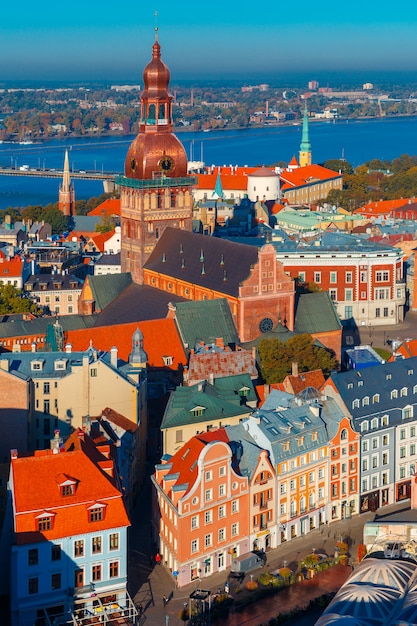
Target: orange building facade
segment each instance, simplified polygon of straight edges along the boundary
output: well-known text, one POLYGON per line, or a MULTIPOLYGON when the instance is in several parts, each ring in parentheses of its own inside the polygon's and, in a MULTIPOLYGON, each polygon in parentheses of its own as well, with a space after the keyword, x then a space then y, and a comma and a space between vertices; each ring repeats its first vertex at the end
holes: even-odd
POLYGON ((168 460, 156 466, 153 478, 152 532, 163 561, 173 574, 179 587, 230 567, 232 557, 249 552, 249 489, 248 478, 234 471, 232 461, 233 455, 223 429, 195 436, 168 460))

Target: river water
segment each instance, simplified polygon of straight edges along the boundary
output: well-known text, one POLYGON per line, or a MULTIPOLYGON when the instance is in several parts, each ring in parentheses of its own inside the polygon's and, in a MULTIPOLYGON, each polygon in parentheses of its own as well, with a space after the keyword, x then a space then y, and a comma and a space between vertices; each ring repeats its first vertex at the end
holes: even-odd
MULTIPOLYGON (((417 117, 405 117, 364 120, 339 120, 335 123, 322 121, 310 123, 310 136, 314 163, 321 163, 328 159, 346 158, 354 167, 374 158, 391 160, 402 154, 417 155, 417 117)), ((280 161, 289 162, 293 155, 298 155, 301 138, 301 125, 289 125, 285 126, 202 132, 181 131, 178 135, 183 143, 190 160, 203 160, 208 165, 268 165, 280 161)), ((51 140, 36 144, 0 143, 0 166, 18 168, 27 164, 30 168, 62 170, 65 150, 69 149, 70 170, 90 170, 100 172, 122 172, 126 153, 133 136, 121 137, 74 138, 63 140, 51 140)), ((57 201, 60 179, 0 176, 0 210, 9 206, 20 207, 57 201)), ((100 195, 104 190, 101 182, 74 180, 76 199, 100 195)))

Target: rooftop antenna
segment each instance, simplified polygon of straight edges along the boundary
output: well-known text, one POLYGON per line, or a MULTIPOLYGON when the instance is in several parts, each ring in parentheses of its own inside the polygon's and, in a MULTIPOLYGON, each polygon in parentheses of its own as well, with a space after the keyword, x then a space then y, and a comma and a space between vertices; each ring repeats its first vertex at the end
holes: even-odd
POLYGON ((154 12, 155 24, 154 28, 155 34, 155 40, 158 41, 158 11, 156 11, 154 12))

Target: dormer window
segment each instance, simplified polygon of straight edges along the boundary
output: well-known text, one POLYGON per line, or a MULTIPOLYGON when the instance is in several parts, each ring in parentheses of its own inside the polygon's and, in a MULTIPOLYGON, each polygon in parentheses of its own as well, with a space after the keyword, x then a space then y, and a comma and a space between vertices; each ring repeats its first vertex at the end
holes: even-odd
POLYGON ((241 387, 243 388, 239 389, 239 393, 240 397, 247 397, 249 395, 249 391, 250 391, 248 387, 241 387))
POLYGON ((202 406, 195 406, 194 408, 189 411, 192 413, 193 417, 200 417, 204 415, 206 408, 202 406))
POLYGON ((374 404, 379 403, 380 399, 380 394, 374 394, 373 398, 373 402, 374 404))
POLYGON ((408 393, 407 387, 403 387, 401 390, 400 395, 401 393, 401 397, 403 397, 407 396, 407 391, 408 393))
POLYGON ((174 357, 172 356, 162 356, 163 361, 165 366, 171 366, 173 363, 174 357))
POLYGON ((59 359, 61 360, 56 360, 54 363, 54 367, 55 371, 61 371, 66 369, 66 365, 67 361, 66 359, 59 359))
POLYGON ((304 437, 298 437, 297 440, 298 446, 300 446, 304 445, 304 437))
POLYGON ((391 399, 394 399, 398 397, 398 390, 394 389, 391 392, 391 399))
POLYGON ((42 371, 44 361, 40 359, 36 360, 31 361, 31 370, 34 371, 42 371))
POLYGON ((352 404, 352 408, 355 409, 355 408, 359 408, 360 404, 360 403, 359 399, 355 399, 352 404))
POLYGON ((105 514, 105 508, 104 504, 96 503, 88 509, 89 522, 93 522, 100 521, 104 520, 105 514))
POLYGON ((348 383, 347 387, 348 389, 352 389, 353 387, 353 383, 349 382, 351 383, 348 383))
POLYGON ((290 443, 288 442, 284 442, 283 444, 283 448, 284 452, 288 452, 290 449, 290 443))
POLYGON ((42 532, 52 530, 55 514, 48 511, 44 511, 44 512, 36 517, 37 531, 42 532))

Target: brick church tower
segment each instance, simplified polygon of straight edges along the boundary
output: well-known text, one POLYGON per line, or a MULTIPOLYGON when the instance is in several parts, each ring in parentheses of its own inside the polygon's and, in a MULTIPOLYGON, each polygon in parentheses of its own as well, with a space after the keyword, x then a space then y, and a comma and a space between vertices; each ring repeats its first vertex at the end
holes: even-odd
POLYGON ((143 73, 144 89, 141 95, 141 110, 138 134, 130 146, 125 161, 125 175, 115 178, 121 192, 121 263, 123 272, 131 272, 134 282, 143 283, 143 266, 152 252, 159 238, 167 226, 192 231, 192 213, 193 205, 192 186, 197 179, 187 176, 187 155, 182 144, 173 132, 172 105, 172 97, 169 91, 170 71, 161 58, 157 28, 152 51, 152 58, 145 68, 143 73))
POLYGON ((75 215, 75 192, 74 187, 70 179, 70 174, 68 152, 66 149, 64 163, 63 178, 62 183, 60 187, 59 192, 58 208, 64 215, 68 216, 75 215))

